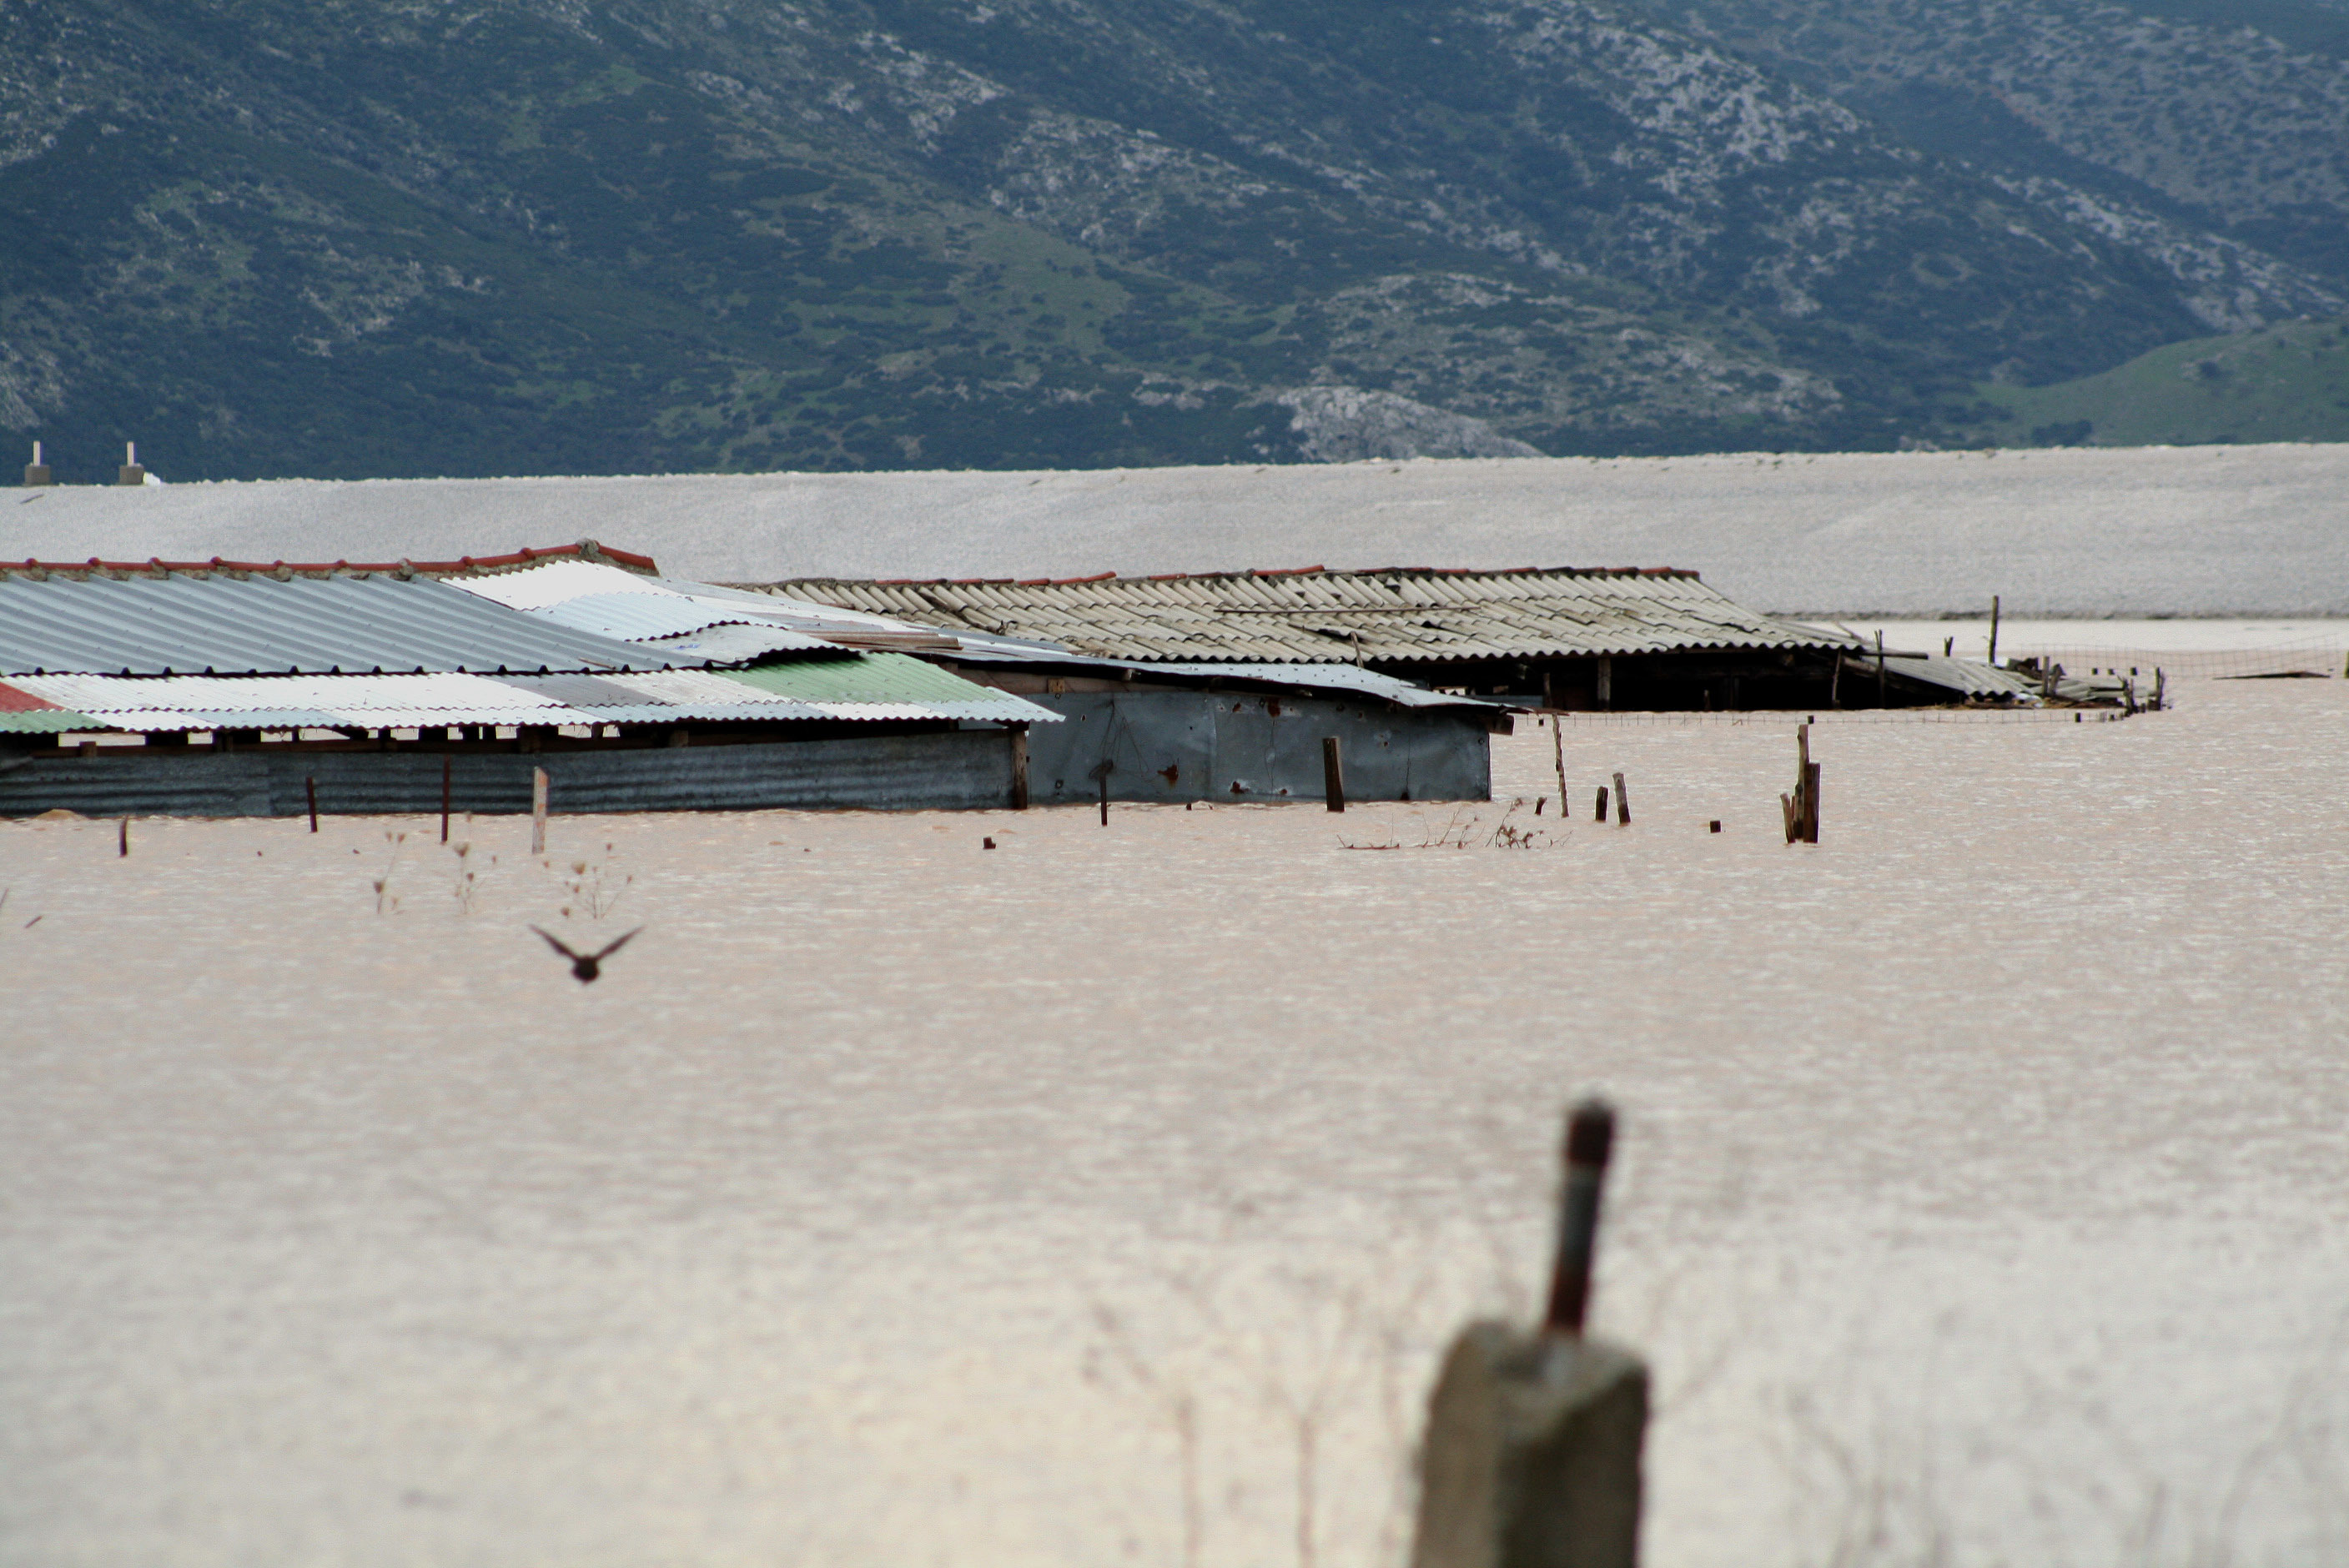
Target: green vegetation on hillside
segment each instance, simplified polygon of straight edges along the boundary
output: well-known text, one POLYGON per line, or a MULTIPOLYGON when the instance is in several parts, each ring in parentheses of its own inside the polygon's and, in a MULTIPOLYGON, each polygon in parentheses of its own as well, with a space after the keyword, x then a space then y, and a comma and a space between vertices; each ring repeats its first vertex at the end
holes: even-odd
MULTIPOLYGON (((2064 400, 2111 366, 2220 326, 2339 313, 2349 299, 2349 230, 2333 65, 2219 32, 2220 0, 2145 0, 2189 21, 2142 26, 2086 0, 2012 0, 2016 25, 1990 27, 1961 0, 1009 0, 947 6, 918 0, 506 0, 477 7, 422 0, 88 0, 0 7, 0 432, 44 441, 67 477, 107 477, 128 438, 169 479, 1294 461, 1358 456, 1861 449, 1977 438, 1985 383, 2006 427, 2124 428, 2064 400), (2146 78, 2112 77, 2118 39, 2146 78), (2164 108, 2191 103, 2187 143, 2164 108)), ((2275 36, 2322 34, 2296 0, 2258 0, 2275 36)))
POLYGON ((1983 399, 2005 416, 1984 422, 1983 438, 2000 445, 2187 445, 2281 441, 2349 441, 2349 321, 2287 324, 2251 333, 2195 339, 2159 347, 2102 374, 2041 387, 1999 387, 1982 388, 1983 399))

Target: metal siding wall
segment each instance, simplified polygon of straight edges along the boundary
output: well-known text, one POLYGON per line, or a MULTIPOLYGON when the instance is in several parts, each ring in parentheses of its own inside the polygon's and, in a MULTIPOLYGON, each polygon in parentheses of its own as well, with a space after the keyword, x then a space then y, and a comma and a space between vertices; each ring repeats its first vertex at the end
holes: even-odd
MULTIPOLYGON (((557 814, 646 810, 795 809, 961 810, 1007 808, 1011 786, 1009 738, 1001 728, 864 738, 594 752, 452 754, 451 809, 459 813, 507 814, 529 811, 532 767, 544 767, 550 777, 550 810, 557 814)), ((307 810, 305 779, 316 778, 321 814, 433 814, 440 809, 441 756, 430 753, 295 752, 262 748, 215 755, 202 752, 36 762, 0 774, 0 816, 26 816, 60 806, 90 816, 300 816, 307 810)))
POLYGON ((1481 715, 1456 709, 1402 709, 1377 703, 1257 693, 1160 692, 1036 696, 1030 699, 1063 715, 1062 724, 1036 726, 1030 733, 1031 792, 1036 804, 1079 803, 1099 799, 1090 770, 1106 756, 1118 765, 1109 779, 1111 799, 1130 801, 1323 800, 1320 740, 1330 734, 1340 738, 1350 799, 1485 799, 1491 798, 1489 738, 1481 715))

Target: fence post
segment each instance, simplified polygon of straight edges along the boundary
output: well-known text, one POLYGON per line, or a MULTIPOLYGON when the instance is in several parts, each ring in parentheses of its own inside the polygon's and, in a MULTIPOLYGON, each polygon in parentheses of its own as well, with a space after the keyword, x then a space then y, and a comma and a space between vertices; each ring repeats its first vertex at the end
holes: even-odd
POLYGON ((1336 737, 1325 737, 1322 741, 1323 765, 1327 809, 1331 812, 1343 813, 1347 808, 1341 762, 1340 739, 1336 737))
POLYGON ((1010 806, 1014 810, 1027 810, 1030 803, 1028 739, 1028 727, 1025 722, 1015 722, 1009 727, 1012 777, 1010 806))
POLYGON ((1470 1324, 1454 1341, 1431 1397, 1412 1568, 1636 1568, 1642 1487, 1641 1459, 1648 1399, 1648 1368, 1630 1350, 1583 1336, 1604 1171, 1611 1150, 1613 1117, 1602 1103, 1585 1102, 1569 1120, 1552 1291, 1545 1324, 1532 1334, 1494 1320, 1470 1324))
POLYGON ((544 854, 549 787, 549 777, 543 769, 533 768, 532 771, 533 800, 533 820, 531 853, 536 855, 544 854))

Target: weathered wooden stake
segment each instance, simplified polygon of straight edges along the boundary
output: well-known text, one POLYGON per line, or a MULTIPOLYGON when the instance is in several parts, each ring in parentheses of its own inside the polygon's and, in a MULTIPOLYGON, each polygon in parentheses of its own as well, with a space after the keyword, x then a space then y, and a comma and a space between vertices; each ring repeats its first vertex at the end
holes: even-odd
POLYGON ((1347 808, 1342 770, 1340 738, 1327 736, 1322 741, 1322 749, 1327 810, 1342 814, 1347 808))
POLYGON ((444 753, 441 785, 440 842, 445 845, 449 841, 451 799, 452 757, 444 753))
POLYGON ((533 768, 532 774, 533 820, 531 854, 544 854, 548 806, 549 779, 543 769, 533 768))
POLYGON ((1611 1150, 1614 1123, 1612 1109, 1602 1101, 1592 1099, 1578 1105, 1570 1115, 1565 1150, 1565 1167, 1552 1284, 1545 1326, 1549 1331, 1580 1336, 1585 1326, 1601 1189, 1611 1150))
POLYGON ((1876 632, 1877 676, 1878 704, 1879 708, 1887 707, 1886 682, 1886 658, 1883 632, 1879 629, 1876 632))
POLYGON ((1792 795, 1781 794, 1782 810, 1785 817, 1786 842, 1817 842, 1818 817, 1819 766, 1811 761, 1809 752, 1809 722, 1797 727, 1798 770, 1795 789, 1792 795))
POLYGON ((1628 790, 1623 773, 1618 771, 1613 774, 1613 779, 1618 826, 1629 826, 1631 820, 1628 801, 1628 790))
POLYGON ((1595 820, 1603 824, 1608 818, 1609 791, 1606 786, 1599 786, 1597 790, 1595 820))
POLYGON ((1592 1101, 1576 1109, 1569 1129, 1551 1295, 1544 1326, 1533 1334, 1491 1320, 1469 1325, 1453 1342, 1430 1401, 1412 1568, 1633 1568, 1637 1561, 1648 1372, 1630 1351, 1583 1336, 1604 1171, 1611 1143, 1612 1114, 1592 1101))
POLYGON ((1993 666, 1997 665, 1997 646, 2000 625, 2001 607, 2000 595, 1993 594, 1987 652, 1987 663, 1993 666))
POLYGON ((1010 727, 1010 745, 1012 775, 1011 796, 1011 809, 1018 810, 1029 810, 1030 801, 1027 726, 1023 723, 1014 723, 1010 727))
POLYGON ((1553 715, 1550 721, 1553 732, 1555 766, 1560 791, 1561 815, 1567 815, 1568 803, 1568 789, 1563 764, 1562 738, 1562 715, 1553 715))
POLYGON ((318 831, 316 791, 315 777, 305 777, 305 789, 308 809, 309 830, 314 834, 318 831))
POLYGON ((129 819, 127 815, 120 819, 119 829, 119 858, 127 858, 129 846, 128 837, 129 819))

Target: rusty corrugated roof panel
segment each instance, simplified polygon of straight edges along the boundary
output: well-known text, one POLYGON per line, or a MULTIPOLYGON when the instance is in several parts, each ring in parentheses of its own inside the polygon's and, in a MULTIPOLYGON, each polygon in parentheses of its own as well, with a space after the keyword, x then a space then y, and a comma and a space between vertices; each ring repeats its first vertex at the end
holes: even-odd
POLYGON ((1845 639, 1815 634, 1739 606, 1690 573, 1663 570, 1531 569, 1483 573, 1425 568, 1332 573, 1316 568, 1305 571, 1023 582, 798 580, 769 585, 778 594, 938 625, 1052 642, 1102 656, 1163 662, 1402 662, 1636 654, 1727 648, 1786 649, 1845 645, 1845 639))

